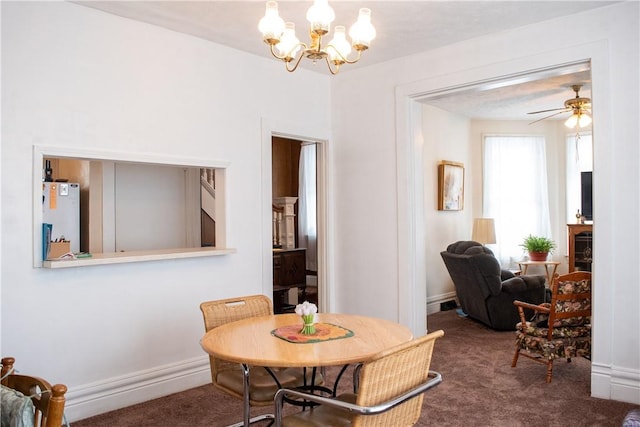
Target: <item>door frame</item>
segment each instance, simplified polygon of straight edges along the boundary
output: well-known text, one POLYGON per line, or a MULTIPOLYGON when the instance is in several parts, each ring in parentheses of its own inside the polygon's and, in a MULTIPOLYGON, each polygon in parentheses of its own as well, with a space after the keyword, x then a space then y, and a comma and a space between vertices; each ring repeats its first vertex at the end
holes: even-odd
MULTIPOLYGON (((415 334, 428 329, 426 318, 428 294, 427 287, 427 270, 425 258, 425 239, 427 235, 425 217, 423 151, 431 147, 423 147, 421 105, 428 104, 429 98, 443 97, 457 92, 483 90, 515 83, 524 79, 537 79, 574 71, 587 67, 591 69, 593 82, 593 68, 590 56, 586 55, 566 60, 556 60, 544 57, 538 58, 543 64, 535 67, 530 57, 525 65, 516 60, 512 65, 515 70, 509 71, 504 66, 499 69, 492 65, 478 69, 468 70, 398 86, 396 90, 396 132, 398 205, 404 214, 399 216, 398 250, 399 262, 398 282, 399 318, 400 322, 409 325, 415 334)), ((574 56, 575 51, 567 51, 567 55, 574 56)))
POLYGON ((326 131, 310 124, 278 122, 263 117, 261 122, 262 128, 261 144, 262 152, 262 243, 262 292, 271 298, 273 291, 272 228, 272 138, 278 137, 317 144, 317 246, 318 292, 319 304, 324 312, 331 312, 334 305, 332 284, 332 271, 330 259, 330 237, 331 233, 330 208, 328 194, 330 186, 329 161, 329 136, 326 131))

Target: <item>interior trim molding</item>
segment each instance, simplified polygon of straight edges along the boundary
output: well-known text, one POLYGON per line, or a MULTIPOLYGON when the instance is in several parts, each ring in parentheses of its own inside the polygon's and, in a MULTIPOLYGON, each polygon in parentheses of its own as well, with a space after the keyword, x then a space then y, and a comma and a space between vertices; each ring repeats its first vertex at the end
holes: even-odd
POLYGON ((591 379, 591 383, 592 397, 638 404, 638 396, 640 396, 640 370, 632 370, 624 368, 592 362, 591 379))
MULTIPOLYGON (((618 393, 626 395, 627 382, 612 371, 600 370, 596 362, 613 360, 612 348, 617 348, 616 335, 612 331, 615 326, 609 313, 616 310, 615 286, 597 286, 601 277, 604 283, 616 283, 616 279, 625 279, 631 272, 619 267, 617 260, 607 248, 615 247, 613 240, 616 235, 608 206, 616 206, 615 192, 604 191, 603 183, 609 182, 613 169, 613 152, 606 142, 613 140, 613 122, 611 118, 612 107, 609 86, 611 75, 609 68, 609 45, 607 40, 600 40, 516 58, 507 62, 481 64, 473 69, 456 70, 426 79, 396 86, 396 127, 398 210, 398 290, 401 321, 406 324, 415 332, 420 321, 415 314, 427 309, 424 300, 410 299, 414 288, 426 288, 426 261, 412 252, 417 239, 426 240, 430 231, 424 228, 424 217, 418 214, 423 207, 416 201, 422 196, 421 191, 424 175, 415 170, 412 163, 420 153, 416 148, 429 150, 420 146, 422 136, 411 120, 411 108, 429 94, 441 95, 448 90, 478 85, 486 81, 493 83, 500 79, 508 79, 512 76, 522 77, 528 72, 555 69, 564 65, 574 65, 589 61, 591 65, 593 97, 598 96, 597 114, 599 126, 594 128, 594 159, 599 169, 598 179, 594 181, 594 208, 598 213, 598 256, 594 260, 593 272, 594 282, 594 299, 599 302, 594 311, 594 357, 592 364, 591 396, 619 400, 618 393)), ((634 403, 638 403, 636 393, 634 403)))
POLYGON ((440 308, 440 303, 452 300, 457 300, 457 295, 455 291, 444 293, 443 294, 437 295, 431 297, 427 297, 427 315, 433 314, 441 311, 440 308))
POLYGON ((70 423, 75 421, 165 396, 203 385, 211 382, 209 360, 208 355, 198 357, 135 372, 129 373, 125 375, 74 387, 70 387, 66 395, 65 415, 70 423))

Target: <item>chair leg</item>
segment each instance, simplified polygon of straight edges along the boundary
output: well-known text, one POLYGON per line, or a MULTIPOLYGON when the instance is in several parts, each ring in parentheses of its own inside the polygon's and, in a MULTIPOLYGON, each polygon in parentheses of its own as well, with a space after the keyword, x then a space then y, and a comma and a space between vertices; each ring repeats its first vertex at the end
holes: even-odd
POLYGON ((250 376, 249 365, 242 363, 243 379, 243 425, 247 426, 251 424, 250 415, 250 376))
MULTIPOLYGON (((265 426, 268 427, 274 424, 275 420, 275 416, 272 414, 265 414, 263 415, 258 415, 254 417, 249 419, 249 425, 253 424, 267 420, 269 420, 269 424, 265 426)), ((243 427, 246 425, 244 421, 242 421, 228 426, 226 427, 243 427)))
POLYGON ((273 424, 275 417, 273 414, 269 414, 259 415, 250 419, 250 402, 249 387, 250 369, 249 365, 245 364, 241 364, 242 369, 243 373, 243 421, 230 426, 228 427, 233 427, 248 426, 252 424, 266 420, 270 420, 269 427, 273 424))
POLYGON ((512 362, 512 367, 516 367, 516 366, 519 356, 520 349, 517 345, 516 348, 514 356, 512 362))
POLYGON ((553 361, 553 359, 549 359, 547 363, 546 382, 547 383, 551 383, 552 379, 553 361))

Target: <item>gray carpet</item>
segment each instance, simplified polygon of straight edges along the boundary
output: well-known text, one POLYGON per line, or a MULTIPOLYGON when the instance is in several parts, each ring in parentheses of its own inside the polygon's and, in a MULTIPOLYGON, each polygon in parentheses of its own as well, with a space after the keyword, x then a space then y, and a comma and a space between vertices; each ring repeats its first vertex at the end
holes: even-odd
MULTIPOLYGON (((640 406, 590 397, 590 361, 581 358, 573 359, 572 364, 562 360, 554 362, 553 383, 545 384, 545 366, 525 358, 520 359, 516 368, 511 368, 516 333, 494 331, 470 319, 459 317, 454 310, 433 314, 428 317, 428 330, 444 329, 446 335, 436 343, 431 369, 442 372, 444 383, 426 393, 419 426, 537 426, 579 427, 584 426, 620 426, 626 414, 632 409, 640 409, 640 406)), ((225 426, 241 420, 241 402, 217 390, 210 384, 169 396, 72 423, 72 427, 118 427, 139 426, 170 427, 225 426)), ((350 369, 339 387, 345 391, 351 386, 350 369)), ((273 407, 253 408, 252 415, 272 411, 273 407)), ((330 381, 335 378, 338 369, 329 369, 327 373, 330 381)))

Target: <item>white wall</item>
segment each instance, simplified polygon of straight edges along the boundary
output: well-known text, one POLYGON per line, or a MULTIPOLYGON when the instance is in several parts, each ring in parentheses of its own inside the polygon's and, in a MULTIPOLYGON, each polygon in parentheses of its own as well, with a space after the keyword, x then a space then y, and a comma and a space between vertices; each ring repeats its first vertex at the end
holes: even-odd
POLYGON ((198 344, 204 330, 198 305, 203 301, 240 295, 270 292, 270 264, 262 262, 271 258, 270 222, 263 220, 263 194, 270 193, 271 183, 263 181, 263 165, 270 163, 270 153, 263 150, 263 129, 265 121, 278 131, 280 124, 295 123, 296 128, 329 129, 329 78, 303 70, 288 74, 279 62, 241 53, 203 40, 118 17, 68 2, 2 2, 2 204, 11 208, 2 210, 2 354, 17 357, 17 368, 69 386, 67 411, 70 421, 210 381, 208 359, 198 344), (32 153, 34 144, 107 151, 230 161, 226 174, 228 220, 227 241, 238 253, 220 257, 54 270, 32 268, 32 153))
MULTIPOLYGON (((177 167, 157 166, 123 163, 115 165, 115 198, 114 209, 116 237, 115 252, 190 247, 187 243, 187 201, 186 196, 187 182, 186 169, 177 167)), ((194 210, 192 205, 190 213, 194 210)))
POLYGON ((423 239, 427 241, 425 262, 432 265, 426 278, 428 313, 439 311, 439 303, 456 298, 455 290, 440 254, 449 244, 459 240, 470 240, 473 215, 477 201, 473 197, 473 189, 477 186, 476 171, 480 166, 478 159, 474 158, 473 141, 470 137, 470 120, 465 117, 447 112, 432 106, 425 105, 422 109, 422 130, 425 150, 423 150, 424 166, 424 217, 425 227, 423 239), (438 183, 438 165, 443 159, 463 163, 465 168, 464 210, 460 211, 437 211, 438 183), (433 259, 441 262, 432 263, 433 259))
POLYGON ((412 298, 423 281, 443 261, 432 257, 425 263, 411 251, 422 244, 415 238, 429 225, 415 219, 424 217, 418 212, 424 177, 412 155, 431 148, 421 146, 420 138, 415 136, 413 99, 448 88, 562 64, 591 60, 593 85, 594 145, 594 232, 595 236, 594 293, 594 347, 592 363, 592 396, 640 403, 640 338, 636 332, 640 327, 640 313, 630 301, 640 301, 636 244, 640 238, 637 216, 639 201, 638 97, 628 94, 638 94, 638 2, 625 2, 568 17, 463 42, 448 47, 382 64, 352 70, 339 76, 332 85, 335 181, 341 185, 335 189, 336 234, 347 236, 336 243, 336 292, 339 311, 376 312, 379 316, 413 322, 414 333, 420 333, 420 313, 427 311, 423 300, 412 298), (574 32, 576 22, 590 31, 574 32), (363 266, 367 266, 366 273, 358 274, 363 266))

